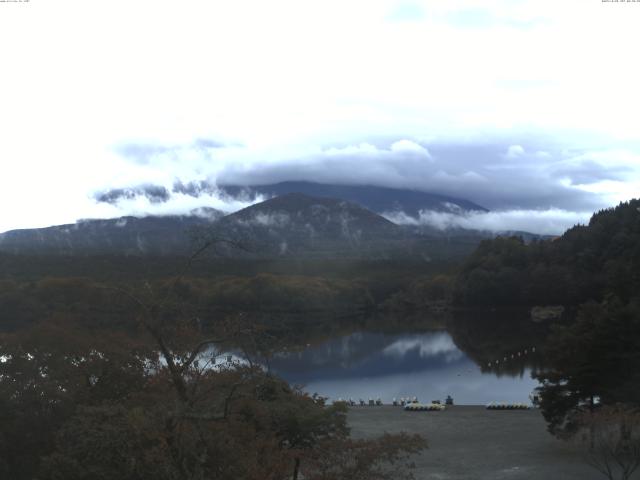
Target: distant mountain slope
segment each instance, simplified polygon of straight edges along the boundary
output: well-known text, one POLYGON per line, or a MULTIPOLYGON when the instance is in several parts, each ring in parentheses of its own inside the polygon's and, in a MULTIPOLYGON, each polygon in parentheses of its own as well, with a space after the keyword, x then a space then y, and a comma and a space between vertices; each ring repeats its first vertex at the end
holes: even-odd
POLYGON ((221 185, 218 187, 229 196, 254 198, 260 195, 272 197, 292 193, 300 193, 316 197, 338 198, 358 204, 378 214, 400 211, 412 216, 418 216, 420 210, 427 210, 453 212, 466 211, 489 211, 486 209, 468 200, 412 190, 390 188, 374 186, 346 185, 336 185, 307 182, 284 182, 275 184, 256 186, 221 185))
POLYGON ((226 235, 230 235, 241 240, 258 254, 292 255, 301 254, 326 256, 359 255, 367 256, 396 249, 405 249, 411 245, 414 237, 406 234, 405 230, 379 215, 353 203, 338 199, 314 197, 298 193, 289 193, 251 206, 227 216, 216 224, 216 229, 226 235))
POLYGON ((484 235, 473 232, 462 232, 450 235, 443 232, 421 231, 398 225, 357 204, 340 199, 309 196, 298 192, 275 197, 226 216, 221 212, 207 208, 193 210, 190 215, 174 216, 125 217, 107 220, 86 220, 71 224, 38 229, 10 231, 0 235, 0 252, 17 254, 92 255, 186 255, 207 236, 216 235, 220 238, 235 240, 245 246, 246 250, 233 248, 229 245, 216 245, 215 254, 231 257, 268 258, 385 259, 404 257, 424 261, 457 257, 470 253, 484 235))
POLYGON ((224 214, 216 210, 207 208, 195 210, 193 215, 183 216, 169 216, 127 217, 103 220, 81 220, 74 224, 63 225, 37 229, 14 230, 0 234, 0 251, 10 253, 28 253, 74 255, 104 254, 147 255, 186 254, 191 244, 188 232, 192 229, 208 225, 220 218, 224 214))

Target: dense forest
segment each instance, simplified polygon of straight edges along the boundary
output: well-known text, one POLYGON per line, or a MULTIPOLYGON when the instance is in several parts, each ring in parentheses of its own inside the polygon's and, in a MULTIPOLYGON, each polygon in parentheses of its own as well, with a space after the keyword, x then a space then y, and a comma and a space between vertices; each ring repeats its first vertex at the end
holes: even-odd
POLYGON ((84 323, 115 327, 134 314, 113 292, 124 287, 140 296, 149 291, 159 292, 179 276, 174 288, 181 293, 181 300, 199 308, 198 316, 205 328, 214 319, 239 312, 274 319, 290 318, 307 323, 319 316, 332 319, 368 314, 376 310, 403 307, 398 299, 408 295, 424 301, 425 296, 441 302, 445 296, 455 264, 445 262, 371 261, 318 261, 314 260, 274 261, 234 260, 205 258, 193 263, 181 274, 187 260, 183 257, 124 257, 112 256, 80 257, 0 255, 0 331, 13 331, 56 315, 80 317, 84 323), (432 285, 426 291, 423 285, 432 285))
POLYGON ((593 215, 588 225, 575 226, 556 239, 549 241, 534 241, 528 244, 516 237, 487 240, 482 241, 476 251, 464 262, 453 291, 453 302, 462 306, 505 306, 564 305, 575 306, 590 300, 600 301, 611 292, 626 302, 640 290, 640 200, 631 200, 614 208, 600 211, 593 215))
POLYGON ((588 225, 574 227, 555 240, 525 244, 520 238, 501 238, 483 241, 461 268, 453 289, 453 302, 459 306, 508 307, 559 305, 570 307, 570 313, 552 323, 543 353, 545 364, 535 375, 542 385, 539 389, 542 410, 551 433, 564 438, 574 437, 585 425, 585 412, 593 413, 605 406, 618 408, 624 404, 635 413, 640 405, 640 260, 640 200, 633 200, 594 214, 588 225))

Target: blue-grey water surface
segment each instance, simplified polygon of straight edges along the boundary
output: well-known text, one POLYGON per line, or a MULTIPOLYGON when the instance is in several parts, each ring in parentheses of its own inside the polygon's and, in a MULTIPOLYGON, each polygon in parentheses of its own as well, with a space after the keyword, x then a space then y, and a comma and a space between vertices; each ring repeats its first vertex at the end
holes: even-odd
POLYGON ((391 334, 363 332, 354 333, 294 351, 277 353, 270 361, 271 369, 291 383, 301 385, 310 393, 317 393, 332 400, 352 398, 356 400, 380 397, 384 403, 389 403, 395 398, 416 396, 422 403, 434 400, 444 400, 447 395, 451 395, 457 404, 485 404, 493 401, 516 402, 528 402, 530 394, 538 383, 530 377, 531 370, 526 365, 526 355, 507 360, 521 373, 514 375, 498 374, 488 371, 482 372, 480 367, 455 345, 450 335, 445 330, 415 333, 391 334))

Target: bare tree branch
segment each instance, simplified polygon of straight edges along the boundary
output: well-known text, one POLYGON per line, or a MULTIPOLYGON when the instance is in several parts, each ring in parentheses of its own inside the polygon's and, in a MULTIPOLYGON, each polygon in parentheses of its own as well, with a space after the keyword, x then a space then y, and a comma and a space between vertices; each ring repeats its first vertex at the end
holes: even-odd
POLYGON ((211 338, 202 341, 194 348, 188 358, 181 364, 179 368, 181 373, 188 369, 197 357, 203 348, 209 345, 219 343, 223 343, 229 339, 219 339, 211 338))

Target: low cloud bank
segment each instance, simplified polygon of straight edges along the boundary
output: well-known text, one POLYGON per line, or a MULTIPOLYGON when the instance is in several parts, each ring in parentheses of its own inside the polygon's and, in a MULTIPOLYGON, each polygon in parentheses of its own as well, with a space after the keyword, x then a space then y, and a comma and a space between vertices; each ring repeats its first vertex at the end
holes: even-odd
MULTIPOLYGON (((143 195, 158 209, 160 203, 174 203, 179 194, 195 198, 225 197, 216 185, 265 185, 288 181, 306 181, 342 185, 370 185, 419 191, 466 199, 494 211, 533 211, 537 219, 541 211, 553 207, 552 216, 566 217, 610 206, 636 194, 640 179, 640 158, 636 152, 625 149, 570 148, 529 136, 517 136, 453 142, 404 136, 321 143, 312 142, 280 147, 226 143, 204 139, 177 144, 131 143, 117 146, 118 168, 107 180, 96 185, 94 196, 100 203, 123 204, 143 195)), ((562 218, 558 228, 563 229, 568 223, 562 218)), ((555 228, 547 225, 546 230, 555 228)))
POLYGON ((428 211, 421 211, 419 217, 410 216, 402 212, 391 212, 383 214, 386 218, 398 224, 409 225, 421 225, 430 226, 442 230, 457 228, 498 232, 503 231, 524 231, 538 234, 555 235, 561 234, 566 230, 577 224, 587 224, 593 212, 577 212, 558 209, 548 209, 546 210, 509 210, 485 212, 469 212, 459 213, 428 211))
POLYGON ((166 202, 155 202, 144 195, 140 195, 129 197, 122 197, 114 202, 102 203, 105 208, 99 218, 112 218, 129 215, 138 216, 156 215, 160 216, 169 215, 196 215, 208 218, 217 210, 227 214, 235 212, 265 199, 261 196, 251 201, 220 195, 216 192, 203 194, 197 197, 181 193, 172 193, 166 202))
POLYGON ((116 204, 123 200, 131 200, 142 196, 147 198, 152 204, 163 203, 168 201, 170 197, 169 191, 164 186, 148 185, 142 185, 132 188, 118 188, 96 193, 93 197, 99 202, 112 204, 116 204))

